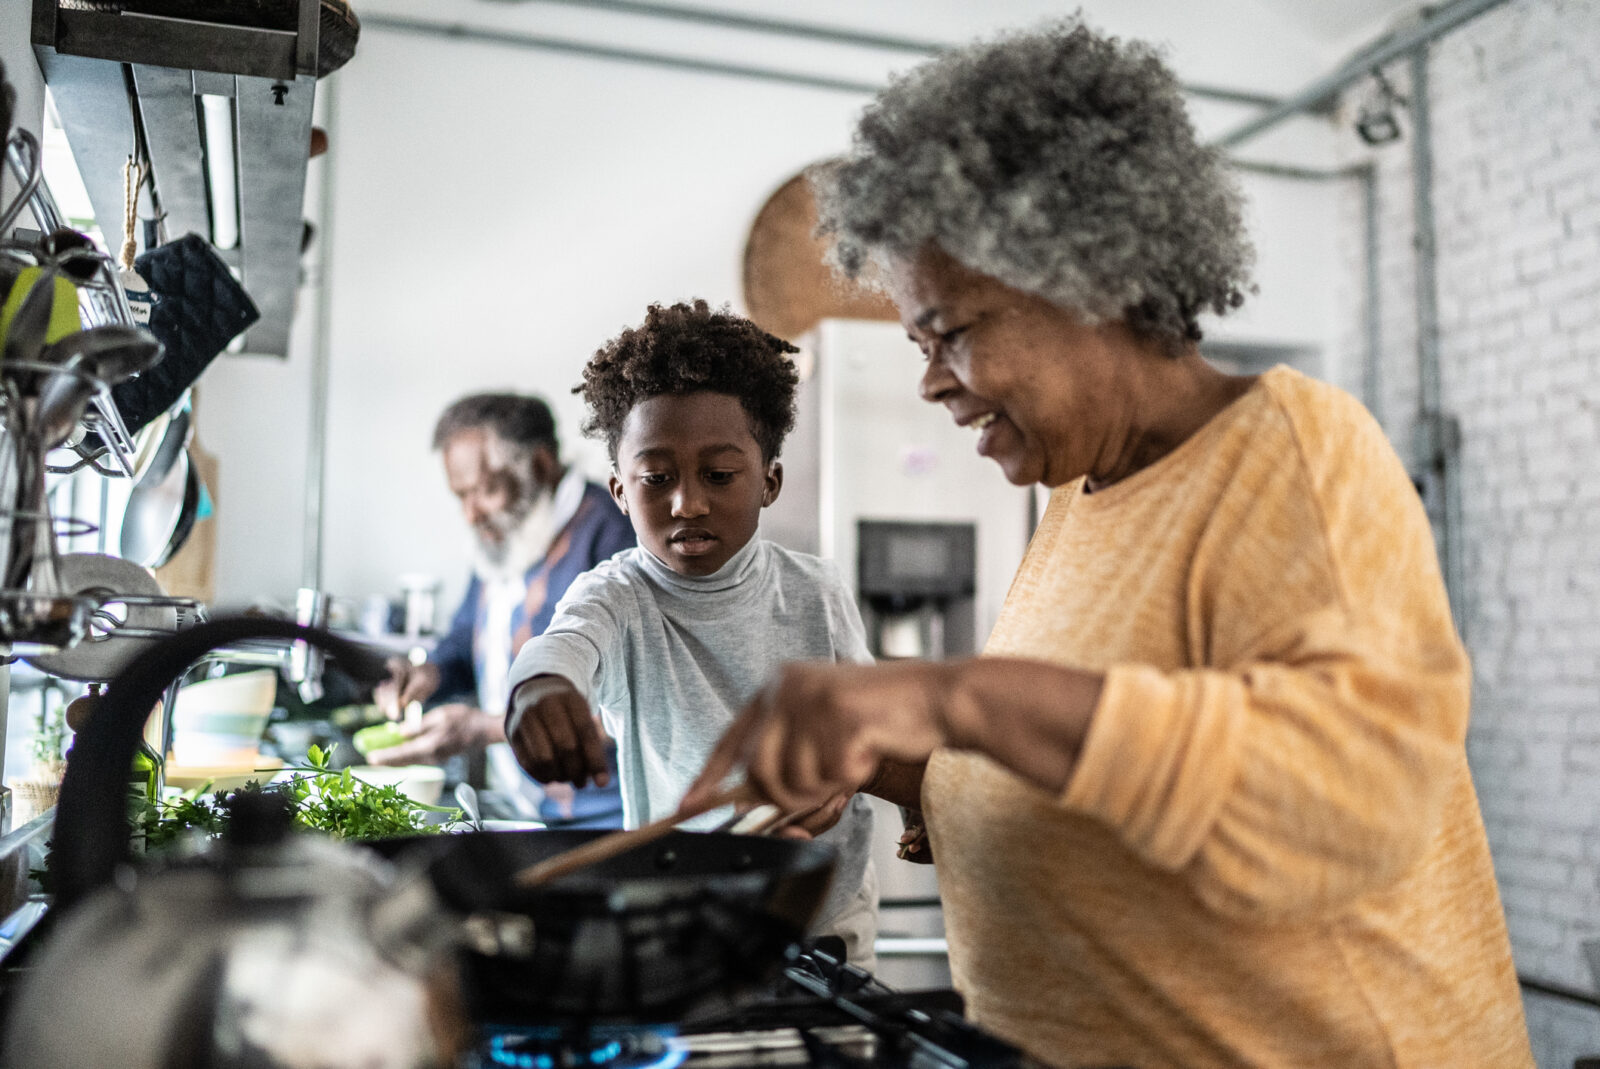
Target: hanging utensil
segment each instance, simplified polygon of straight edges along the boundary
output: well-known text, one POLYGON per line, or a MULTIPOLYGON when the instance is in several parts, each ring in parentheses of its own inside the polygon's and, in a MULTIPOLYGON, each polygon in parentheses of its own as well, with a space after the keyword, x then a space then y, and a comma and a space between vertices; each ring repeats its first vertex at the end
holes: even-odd
POLYGON ((129 495, 119 537, 120 556, 154 568, 166 551, 182 519, 187 487, 189 462, 187 446, 192 434, 192 419, 189 409, 184 408, 173 416, 150 464, 129 495))
POLYGON ((139 327, 117 324, 108 324, 77 331, 50 344, 40 354, 44 362, 63 367, 81 367, 93 377, 109 386, 114 385, 153 366, 163 355, 163 346, 151 333, 139 327))
MULTIPOLYGON (((20 189, 12 201, 0 210, 0 237, 10 232, 12 224, 33 196, 43 180, 42 155, 38 142, 29 130, 19 129, 7 137, 9 122, 5 128, 0 128, 0 138, 7 138, 0 148, 0 155, 15 157, 11 162, 20 183, 20 189)), ((0 94, 12 88, 0 80, 0 94)))
POLYGON ((5 589, 50 595, 60 592, 55 572, 56 553, 54 527, 47 500, 45 457, 46 449, 38 432, 36 416, 37 401, 33 398, 18 398, 8 413, 8 431, 17 441, 14 459, 16 478, 13 484, 11 540, 3 585, 5 589))
POLYGON ((179 453, 163 478, 155 482, 143 482, 130 493, 125 509, 119 540, 121 556, 148 567, 156 567, 165 554, 181 521, 185 498, 188 492, 189 458, 186 450, 179 453))
POLYGON ((41 361, 58 367, 44 382, 35 419, 40 437, 48 450, 60 445, 77 426, 88 403, 100 388, 117 384, 153 366, 162 357, 163 347, 147 332, 138 328, 119 325, 107 325, 76 332, 46 347, 41 354, 41 361))
POLYGON ((22 399, 14 381, 3 382, 7 399, 6 496, 0 500, 0 509, 5 512, 6 535, 3 575, 0 582, 0 637, 11 643, 26 643, 51 649, 68 648, 88 634, 90 618, 98 606, 97 601, 62 589, 54 528, 46 495, 44 447, 33 421, 34 399, 22 399))
POLYGON ((151 567, 159 569, 167 565, 186 543, 199 517, 202 494, 202 482, 200 472, 192 454, 185 453, 186 478, 184 494, 177 521, 166 546, 151 567))
POLYGON ((39 267, 26 268, 19 275, 0 310, 0 333, 3 337, 3 345, 0 349, 0 372, 23 383, 23 393, 31 395, 36 389, 42 353, 47 344, 80 329, 76 290, 69 280, 58 277, 52 264, 39 267))
POLYGON ((457 784, 454 792, 454 796, 458 806, 462 809, 474 831, 484 831, 476 790, 470 783, 462 782, 457 784))
POLYGON ((36 254, 41 264, 47 263, 64 275, 78 283, 88 282, 100 270, 102 262, 101 255, 95 248, 92 239, 80 232, 64 226, 52 230, 40 240, 36 254))

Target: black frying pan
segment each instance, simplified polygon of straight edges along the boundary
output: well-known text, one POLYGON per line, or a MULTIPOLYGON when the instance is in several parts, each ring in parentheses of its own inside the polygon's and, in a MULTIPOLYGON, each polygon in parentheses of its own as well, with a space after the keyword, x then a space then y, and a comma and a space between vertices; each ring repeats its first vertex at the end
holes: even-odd
POLYGON ((469 1012, 477 1022, 520 1025, 610 1022, 664 1023, 715 1005, 776 973, 787 947, 801 937, 827 893, 834 865, 834 850, 820 843, 719 833, 675 832, 627 853, 533 889, 519 888, 511 878, 523 868, 604 835, 605 831, 553 830, 441 835, 371 844, 388 857, 424 864, 446 904, 466 917, 466 946, 462 956, 464 991, 469 1012))

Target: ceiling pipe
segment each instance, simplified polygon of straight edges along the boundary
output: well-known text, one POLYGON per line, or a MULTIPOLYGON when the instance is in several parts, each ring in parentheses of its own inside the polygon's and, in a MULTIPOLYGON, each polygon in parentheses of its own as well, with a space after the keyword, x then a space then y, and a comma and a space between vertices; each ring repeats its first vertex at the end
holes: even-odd
POLYGON ((864 95, 874 94, 883 87, 879 84, 785 71, 773 68, 696 59, 655 52, 592 44, 568 39, 475 27, 459 23, 447 24, 392 16, 363 14, 361 20, 364 29, 378 29, 611 60, 697 73, 731 76, 864 95))
MULTIPOLYGON (((444 24, 393 16, 362 14, 362 26, 435 35, 653 65, 676 69, 743 77, 856 93, 877 93, 882 84, 808 75, 766 67, 698 60, 656 52, 620 48, 546 36, 471 26, 461 23, 444 24)), ((682 7, 639 0, 536 0, 540 2, 642 17, 689 22, 713 27, 819 41, 829 43, 930 56, 949 49, 947 44, 799 22, 744 15, 697 7, 682 7)), ((1257 107, 1276 107, 1280 102, 1279 97, 1215 86, 1185 84, 1182 91, 1194 97, 1257 107)), ((505 6, 529 0, 495 0, 505 6)))
MULTIPOLYGON (((638 0, 537 0, 542 3, 614 12, 623 14, 682 21, 803 38, 862 47, 926 54, 942 51, 947 46, 935 42, 741 14, 700 7, 669 5, 638 0)), ((503 6, 511 6, 528 0, 495 0, 503 6)))
POLYGON ((1379 41, 1364 49, 1338 69, 1220 137, 1213 143, 1220 148, 1231 148, 1251 139, 1292 116, 1326 107, 1342 89, 1366 76, 1374 69, 1410 53, 1483 13, 1503 4, 1507 0, 1454 0, 1429 14, 1419 23, 1379 41))
POLYGON ((1437 249, 1433 192, 1433 162, 1428 72, 1428 50, 1426 45, 1418 45, 1409 56, 1411 131, 1410 136, 1415 244, 1417 258, 1415 304, 1418 392, 1416 417, 1413 429, 1413 463, 1422 483, 1424 503, 1436 529, 1441 567, 1459 631, 1465 636, 1464 578, 1461 545, 1462 516, 1460 458, 1462 435, 1459 419, 1444 408, 1438 306, 1437 249))

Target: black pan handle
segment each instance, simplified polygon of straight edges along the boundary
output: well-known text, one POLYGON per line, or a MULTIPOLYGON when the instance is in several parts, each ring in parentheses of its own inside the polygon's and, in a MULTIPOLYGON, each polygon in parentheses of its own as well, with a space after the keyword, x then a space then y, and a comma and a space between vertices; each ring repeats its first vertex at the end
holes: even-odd
POLYGON ((92 718, 75 740, 60 791, 53 840, 52 866, 57 886, 53 909, 67 908, 112 878, 117 867, 129 859, 127 812, 128 774, 148 716, 169 686, 196 660, 215 649, 248 640, 269 639, 302 640, 324 651, 358 682, 377 682, 386 676, 385 658, 370 649, 323 630, 265 617, 237 617, 214 620, 158 640, 141 652, 111 681, 92 718))

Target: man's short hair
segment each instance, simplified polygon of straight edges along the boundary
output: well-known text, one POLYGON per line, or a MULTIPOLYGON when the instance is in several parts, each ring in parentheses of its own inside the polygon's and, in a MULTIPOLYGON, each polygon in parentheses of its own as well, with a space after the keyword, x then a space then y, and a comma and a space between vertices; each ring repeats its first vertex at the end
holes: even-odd
POLYGON ((439 417, 433 433, 433 449, 443 449, 450 439, 464 431, 481 429, 490 431, 508 444, 530 450, 543 446, 559 457, 559 448, 553 414, 545 401, 535 396, 506 393, 480 393, 464 397, 451 404, 439 417))

